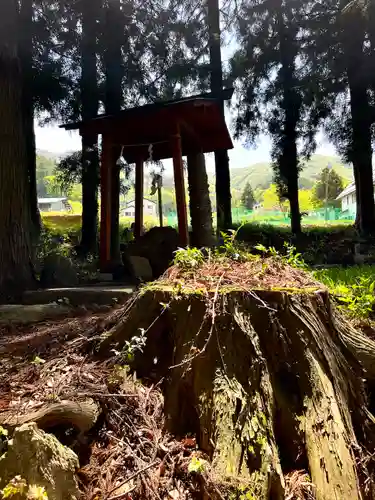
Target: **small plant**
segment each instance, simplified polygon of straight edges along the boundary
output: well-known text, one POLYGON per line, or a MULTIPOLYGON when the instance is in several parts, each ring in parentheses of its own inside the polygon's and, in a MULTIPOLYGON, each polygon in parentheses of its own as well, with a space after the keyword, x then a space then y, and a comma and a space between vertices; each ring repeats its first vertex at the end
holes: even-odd
POLYGON ((46 491, 44 487, 35 485, 31 485, 33 486, 29 486, 29 489, 27 493, 27 500, 48 500, 48 496, 46 491))
POLYGON ((268 248, 262 244, 259 244, 254 247, 254 248, 265 255, 279 258, 281 257, 277 250, 276 251, 275 247, 268 247, 268 248))
POLYGON ((200 474, 200 475, 204 473, 207 467, 207 461, 199 458, 195 456, 193 456, 189 464, 188 468, 188 472, 191 473, 200 474))
POLYGON ((36 355, 31 363, 32 365, 39 366, 45 364, 46 361, 38 356, 36 355))
POLYGON ((1 426, 0 427, 0 438, 7 438, 8 436, 8 430, 1 426))
POLYGON ((1 426, 0 427, 0 456, 7 450, 8 442, 8 430, 1 426))
POLYGON ((186 271, 190 271, 195 269, 199 267, 204 261, 204 256, 201 250, 194 248, 188 248, 184 249, 180 248, 175 252, 174 264, 178 266, 182 269, 186 271))
POLYGON ((285 260, 290 266, 301 269, 306 269, 307 267, 306 263, 305 263, 301 254, 297 252, 296 247, 286 242, 284 242, 284 247, 286 252, 285 259, 285 260))
POLYGON ((124 381, 125 380, 129 373, 129 366, 127 365, 123 366, 119 365, 115 365, 112 372, 111 373, 108 378, 108 385, 112 387, 117 387, 121 386, 124 381))
POLYGON ((229 500, 256 500, 256 499, 251 491, 249 491, 249 488, 244 486, 240 486, 235 492, 230 494, 229 500))
POLYGON ((130 341, 126 341, 122 350, 121 355, 125 363, 130 363, 134 361, 135 354, 138 352, 142 353, 147 341, 146 333, 144 329, 140 329, 140 336, 133 336, 130 341))
POLYGON ((1 492, 2 494, 2 498, 4 499, 11 498, 16 495, 25 495, 27 490, 27 482, 19 476, 16 476, 9 482, 1 492))
POLYGON ((260 252, 266 256, 272 257, 278 259, 294 268, 304 269, 308 268, 303 259, 302 254, 296 251, 296 247, 292 245, 287 242, 284 242, 284 254, 277 251, 275 247, 267 247, 262 244, 259 244, 254 247, 258 252, 260 252))
POLYGON ((362 319, 368 318, 373 311, 375 299, 374 293, 375 287, 375 281, 370 282, 369 278, 360 277, 358 284, 355 284, 342 291, 346 291, 347 293, 340 296, 340 302, 344 304, 341 308, 347 309, 351 316, 355 318, 362 319))
POLYGON ((16 496, 19 498, 20 496, 26 500, 48 500, 48 496, 46 491, 44 487, 36 485, 30 485, 28 486, 26 481, 20 476, 16 476, 9 482, 1 492, 2 498, 5 499, 12 498, 16 496))
POLYGON ((226 256, 231 258, 235 260, 238 260, 240 256, 239 248, 236 242, 236 239, 239 229, 237 230, 230 230, 227 232, 222 232, 221 235, 223 239, 223 243, 220 249, 226 256))

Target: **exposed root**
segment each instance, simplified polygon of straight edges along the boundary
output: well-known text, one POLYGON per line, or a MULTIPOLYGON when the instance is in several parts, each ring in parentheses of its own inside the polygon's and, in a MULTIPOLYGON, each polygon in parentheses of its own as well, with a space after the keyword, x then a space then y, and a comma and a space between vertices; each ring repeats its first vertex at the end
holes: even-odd
POLYGON ((0 415, 0 426, 13 428, 31 422, 35 422, 41 430, 47 430, 62 425, 69 427, 73 427, 82 435, 90 430, 95 424, 100 413, 98 405, 92 400, 80 401, 82 402, 68 401, 62 401, 58 403, 47 405, 39 410, 22 415, 14 414, 14 412, 4 413, 0 415))

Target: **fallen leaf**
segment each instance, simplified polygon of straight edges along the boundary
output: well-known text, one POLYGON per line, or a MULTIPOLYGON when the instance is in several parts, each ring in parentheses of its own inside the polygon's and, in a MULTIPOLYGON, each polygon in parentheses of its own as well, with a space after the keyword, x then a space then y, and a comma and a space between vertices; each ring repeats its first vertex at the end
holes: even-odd
POLYGON ((168 494, 169 497, 174 500, 178 500, 180 499, 180 495, 178 491, 179 490, 173 489, 175 490, 170 491, 168 494))

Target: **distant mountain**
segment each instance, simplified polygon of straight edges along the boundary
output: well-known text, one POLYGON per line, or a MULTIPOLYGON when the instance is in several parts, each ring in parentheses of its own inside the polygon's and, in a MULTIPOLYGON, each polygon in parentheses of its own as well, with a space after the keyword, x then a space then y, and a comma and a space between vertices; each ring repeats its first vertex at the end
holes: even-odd
POLYGON ((37 156, 43 157, 48 159, 51 160, 58 161, 63 157, 67 156, 70 153, 61 154, 53 153, 46 150, 37 149, 37 156))
MULTIPOLYGON (((336 157, 318 155, 314 155, 305 165, 300 174, 300 188, 305 189, 310 189, 315 183, 320 173, 329 163, 336 171, 347 182, 351 181, 353 177, 352 168, 350 165, 345 165, 336 157)), ((231 176, 232 188, 242 191, 246 183, 249 181, 253 189, 267 189, 272 182, 273 176, 273 171, 270 163, 258 163, 248 167, 231 169, 231 176)))
MULTIPOLYGON (((309 189, 313 187, 320 173, 329 163, 343 179, 347 183, 353 180, 352 166, 343 164, 338 157, 318 155, 313 155, 311 159, 305 164, 300 174, 300 180, 299 184, 301 189, 309 189)), ((273 180, 273 172, 271 164, 266 162, 254 164, 244 168, 231 168, 231 186, 234 191, 242 192, 247 182, 249 182, 254 190, 259 189, 265 190, 269 187, 273 180)), ((43 150, 37 150, 38 157, 37 168, 40 177, 42 178, 47 175, 53 175, 55 164, 66 154, 62 155, 43 150)), ((165 175, 163 182, 165 188, 174 189, 174 184, 173 177, 169 175, 165 175)), ((214 174, 209 172, 208 177, 211 192, 214 192, 215 179, 214 174)), ((149 174, 146 170, 145 175, 145 190, 148 190, 151 185, 151 179, 149 174)))
MULTIPOLYGON (((301 189, 311 189, 315 183, 320 173, 329 163, 343 179, 347 183, 353 180, 352 166, 343 164, 338 157, 318 155, 313 155, 311 159, 304 166, 300 174, 300 180, 299 184, 301 189)), ((268 188, 273 181, 273 170, 271 164, 266 162, 254 164, 248 167, 231 169, 231 189, 242 192, 247 182, 250 182, 253 189, 260 189, 264 190, 268 188)), ((173 177, 166 175, 163 181, 164 186, 170 188, 174 187, 173 177)), ((212 188, 215 184, 214 174, 209 171, 208 176, 209 183, 212 188)))

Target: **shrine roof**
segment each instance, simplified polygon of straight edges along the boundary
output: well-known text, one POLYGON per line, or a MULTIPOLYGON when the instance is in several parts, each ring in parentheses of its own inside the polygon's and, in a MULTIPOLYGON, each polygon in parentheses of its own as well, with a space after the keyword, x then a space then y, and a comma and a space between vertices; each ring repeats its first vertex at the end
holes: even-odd
POLYGON ((182 152, 183 156, 201 152, 206 153, 221 149, 232 149, 233 145, 222 111, 222 102, 231 99, 234 89, 225 89, 219 98, 211 94, 203 94, 175 100, 157 102, 123 110, 116 114, 110 115, 106 114, 100 115, 90 120, 62 125, 65 130, 79 130, 81 135, 102 135, 113 144, 123 148, 123 156, 128 163, 133 163, 139 159, 148 160, 150 153, 150 145, 152 145, 152 160, 171 158, 173 154, 171 138, 179 132, 181 136, 182 152))

